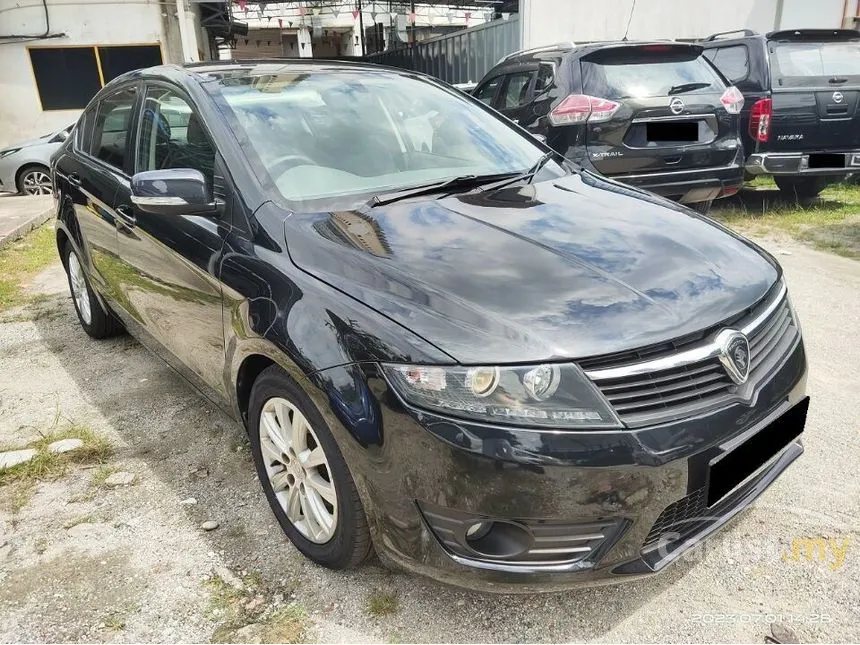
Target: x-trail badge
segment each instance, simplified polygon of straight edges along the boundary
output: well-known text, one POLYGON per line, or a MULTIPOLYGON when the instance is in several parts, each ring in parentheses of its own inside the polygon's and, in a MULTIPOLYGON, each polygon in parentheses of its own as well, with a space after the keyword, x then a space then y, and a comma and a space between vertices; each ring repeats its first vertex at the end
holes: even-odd
POLYGON ((736 330, 726 329, 717 334, 716 341, 720 349, 719 359, 734 383, 739 384, 745 383, 748 379, 750 363, 750 352, 748 340, 744 334, 736 330))
POLYGON ((685 109, 685 104, 680 98, 676 97, 669 102, 669 107, 672 113, 676 115, 680 115, 685 109))

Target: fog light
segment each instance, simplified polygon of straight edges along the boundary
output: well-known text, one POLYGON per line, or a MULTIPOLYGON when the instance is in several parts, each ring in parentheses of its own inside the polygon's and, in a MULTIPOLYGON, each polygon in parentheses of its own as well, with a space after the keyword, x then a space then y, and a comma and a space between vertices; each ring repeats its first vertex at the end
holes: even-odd
POLYGON ((474 527, 476 532, 471 536, 467 533, 466 544, 473 552, 481 556, 492 558, 514 558, 523 554, 532 546, 533 538, 530 531, 524 526, 518 523, 504 520, 495 520, 476 523, 469 527, 470 531, 474 527), (476 528, 480 524, 480 529, 476 528))
POLYGON ((486 534, 492 526, 492 522, 483 521, 481 522, 477 522, 473 524, 467 529, 465 534, 467 539, 478 539, 486 534))

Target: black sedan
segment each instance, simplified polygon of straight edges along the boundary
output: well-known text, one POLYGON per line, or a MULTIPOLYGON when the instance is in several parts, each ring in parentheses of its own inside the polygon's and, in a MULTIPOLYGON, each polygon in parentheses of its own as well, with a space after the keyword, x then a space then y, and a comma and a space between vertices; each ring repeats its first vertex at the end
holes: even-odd
POLYGON ((246 427, 264 493, 285 533, 300 551, 319 564, 342 569, 360 564, 374 548, 380 559, 448 582, 487 589, 550 589, 607 579, 628 579, 658 570, 746 507, 799 456, 807 406, 805 349, 778 263, 758 247, 682 206, 581 170, 473 98, 422 75, 363 64, 297 61, 157 67, 120 76, 98 93, 52 162, 57 198, 57 242, 81 325, 95 339, 126 329, 246 427))

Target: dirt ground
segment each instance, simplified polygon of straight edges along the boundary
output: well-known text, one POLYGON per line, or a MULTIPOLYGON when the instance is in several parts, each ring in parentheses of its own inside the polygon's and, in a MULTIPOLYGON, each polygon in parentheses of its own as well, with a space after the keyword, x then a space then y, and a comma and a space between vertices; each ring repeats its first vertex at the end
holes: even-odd
POLYGON ((37 482, 29 492, 17 484, 0 487, 0 641, 110 641, 308 640, 336 642, 682 641, 763 642, 773 623, 792 629, 803 642, 860 640, 860 428, 857 391, 860 356, 860 263, 781 240, 763 241, 783 264, 801 320, 810 362, 811 409, 805 437, 806 453, 757 502, 722 534, 658 576, 638 583, 544 595, 500 596, 467 592, 370 564, 351 572, 332 572, 308 563, 279 531, 260 492, 242 430, 185 386, 177 376, 128 336, 101 342, 89 340, 78 325, 58 263, 39 275, 28 288, 44 296, 0 322, 0 445, 25 445, 51 429, 78 424, 110 440, 115 450, 106 465, 74 464, 63 477, 37 482), (118 471, 134 474, 132 485, 112 487, 103 480, 118 471), (208 520, 219 524, 209 532, 199 527, 208 520))

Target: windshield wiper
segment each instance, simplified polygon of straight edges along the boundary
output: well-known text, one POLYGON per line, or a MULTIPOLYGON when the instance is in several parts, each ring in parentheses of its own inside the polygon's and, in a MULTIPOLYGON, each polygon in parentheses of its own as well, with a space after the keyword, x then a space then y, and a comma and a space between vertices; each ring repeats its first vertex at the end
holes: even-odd
POLYGON ((515 183, 519 181, 526 180, 530 183, 543 167, 559 153, 551 150, 546 153, 530 168, 524 172, 483 187, 482 190, 487 191, 497 190, 504 187, 515 183))
POLYGON ((388 204, 408 198, 431 194, 452 189, 468 189, 480 186, 503 179, 508 179, 515 175, 514 173, 499 173, 483 175, 466 175, 458 176, 441 181, 387 193, 378 194, 369 200, 367 205, 372 208, 378 206, 388 204))
POLYGON ((690 82, 673 86, 668 90, 667 95, 671 95, 684 93, 698 89, 710 87, 711 83, 703 82, 690 82))
POLYGON ((846 78, 839 77, 829 78, 828 83, 833 84, 839 84, 846 83, 848 79, 846 78))

